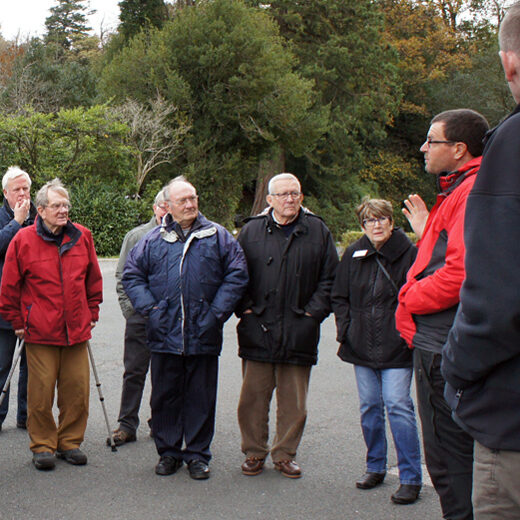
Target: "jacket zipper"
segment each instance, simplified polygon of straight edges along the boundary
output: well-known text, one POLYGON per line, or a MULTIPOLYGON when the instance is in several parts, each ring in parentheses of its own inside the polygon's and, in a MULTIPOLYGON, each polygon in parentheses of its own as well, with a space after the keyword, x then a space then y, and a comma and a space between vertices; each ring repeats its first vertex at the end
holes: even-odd
POLYGON ((185 333, 185 317, 186 313, 185 308, 184 294, 183 279, 183 266, 186 254, 195 236, 196 235, 192 234, 185 243, 181 259, 179 266, 179 277, 180 289, 181 311, 181 323, 182 345, 182 350, 181 352, 184 356, 186 349, 185 340, 186 342, 185 333))
POLYGON ((65 304, 64 283, 62 265, 62 261, 60 251, 60 246, 57 245, 58 258, 59 264, 60 279, 61 283, 62 297, 64 304, 64 320, 65 324, 66 344, 70 346, 69 337, 68 326, 66 316, 65 304))

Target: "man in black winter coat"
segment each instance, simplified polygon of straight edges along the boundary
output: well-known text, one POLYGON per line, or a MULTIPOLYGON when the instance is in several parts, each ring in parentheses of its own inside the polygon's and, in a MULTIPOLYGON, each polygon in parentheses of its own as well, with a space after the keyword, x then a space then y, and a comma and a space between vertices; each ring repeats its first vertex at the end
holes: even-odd
POLYGON ((306 404, 311 368, 317 361, 317 349, 321 323, 331 312, 330 295, 338 259, 331 233, 321 219, 301 207, 303 196, 298 179, 293 174, 283 173, 272 178, 269 184, 267 199, 269 208, 261 214, 248 220, 238 238, 246 256, 250 278, 249 288, 237 311, 241 319, 237 327, 240 356, 243 360, 243 383, 238 409, 238 418, 242 436, 242 450, 246 457, 241 470, 245 475, 254 476, 262 471, 266 457, 270 453, 276 469, 288 478, 299 478, 302 470, 294 460, 303 432, 306 419, 306 404), (268 414, 273 391, 275 386, 278 406, 276 432, 271 449, 268 448, 268 414))
POLYGON ((447 382, 445 396, 453 411, 454 420, 475 439, 473 500, 475 519, 520 519, 520 487, 517 482, 520 471, 520 270, 517 264, 520 257, 520 1, 509 9, 499 30, 500 54, 506 78, 514 98, 518 104, 512 114, 488 134, 479 175, 468 198, 465 218, 466 278, 460 293, 460 304, 453 327, 443 350, 442 373, 447 382))

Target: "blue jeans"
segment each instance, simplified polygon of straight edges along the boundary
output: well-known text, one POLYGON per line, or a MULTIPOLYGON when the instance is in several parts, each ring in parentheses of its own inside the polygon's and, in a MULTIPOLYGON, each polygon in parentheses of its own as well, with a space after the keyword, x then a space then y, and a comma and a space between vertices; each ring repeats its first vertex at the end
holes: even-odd
POLYGON ((413 403, 410 394, 410 387, 412 375, 412 368, 373 369, 363 366, 354 365, 360 402, 361 422, 363 434, 367 448, 366 464, 368 472, 385 473, 387 462, 387 444, 385 430, 385 406, 387 411, 391 430, 397 454, 400 484, 422 485, 422 479, 419 441, 413 403))
MULTIPOLYGON (((0 390, 3 389, 5 383, 12 365, 16 341, 16 337, 12 329, 0 329, 0 390)), ((27 418, 27 363, 24 347, 22 351, 22 355, 20 360, 18 386, 18 398, 17 423, 25 425, 27 418)), ((0 426, 3 423, 8 412, 9 398, 9 389, 0 407, 0 426)))

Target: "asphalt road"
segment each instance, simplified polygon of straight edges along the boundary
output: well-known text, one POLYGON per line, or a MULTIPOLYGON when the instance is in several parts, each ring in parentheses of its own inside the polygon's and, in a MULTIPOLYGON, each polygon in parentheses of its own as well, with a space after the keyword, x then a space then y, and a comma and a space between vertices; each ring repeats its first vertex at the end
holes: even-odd
MULTIPOLYGON (((149 415, 149 382, 146 387, 137 442, 126 445, 113 452, 105 445, 107 430, 93 377, 91 381, 90 415, 83 448, 89 458, 88 466, 74 467, 60 460, 53 472, 39 472, 32 466, 26 431, 15 428, 15 412, 11 409, 0 434, 0 519, 48 520, 61 519, 176 519, 199 520, 213 519, 248 520, 257 518, 279 520, 306 519, 427 520, 441 518, 437 497, 430 484, 424 486, 419 501, 412 505, 398 506, 391 503, 390 496, 398 487, 395 453, 389 436, 389 472, 384 483, 374 490, 364 491, 355 488, 354 482, 364 471, 365 448, 360 430, 357 394, 352 368, 338 359, 333 318, 323 323, 319 365, 312 371, 307 426, 297 457, 305 475, 299 480, 284 478, 268 462, 263 473, 255 477, 244 477, 239 470, 244 457, 240 451, 240 437, 236 416, 241 377, 235 333, 236 320, 233 316, 226 325, 224 350, 221 357, 216 432, 212 447, 211 478, 206 481, 193 481, 184 466, 177 474, 166 477, 155 476, 154 467, 158 459, 153 441, 148 435, 146 420, 149 415)), ((100 320, 91 343, 112 428, 116 426, 121 388, 124 321, 117 305, 114 280, 115 260, 101 261, 104 278, 104 299, 100 320)), ((16 405, 12 394, 11 408, 16 405)))

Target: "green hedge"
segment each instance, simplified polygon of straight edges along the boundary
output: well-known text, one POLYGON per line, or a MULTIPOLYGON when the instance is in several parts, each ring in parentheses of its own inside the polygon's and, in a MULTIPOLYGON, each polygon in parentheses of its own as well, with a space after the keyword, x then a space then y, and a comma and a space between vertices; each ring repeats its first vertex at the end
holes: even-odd
POLYGON ((123 239, 126 233, 134 227, 149 220, 151 216, 151 201, 146 201, 142 199, 134 199, 126 197, 117 186, 104 185, 86 181, 81 184, 76 184, 70 191, 70 195, 72 208, 71 213, 71 219, 82 224, 92 231, 98 256, 103 257, 118 256, 123 239))

